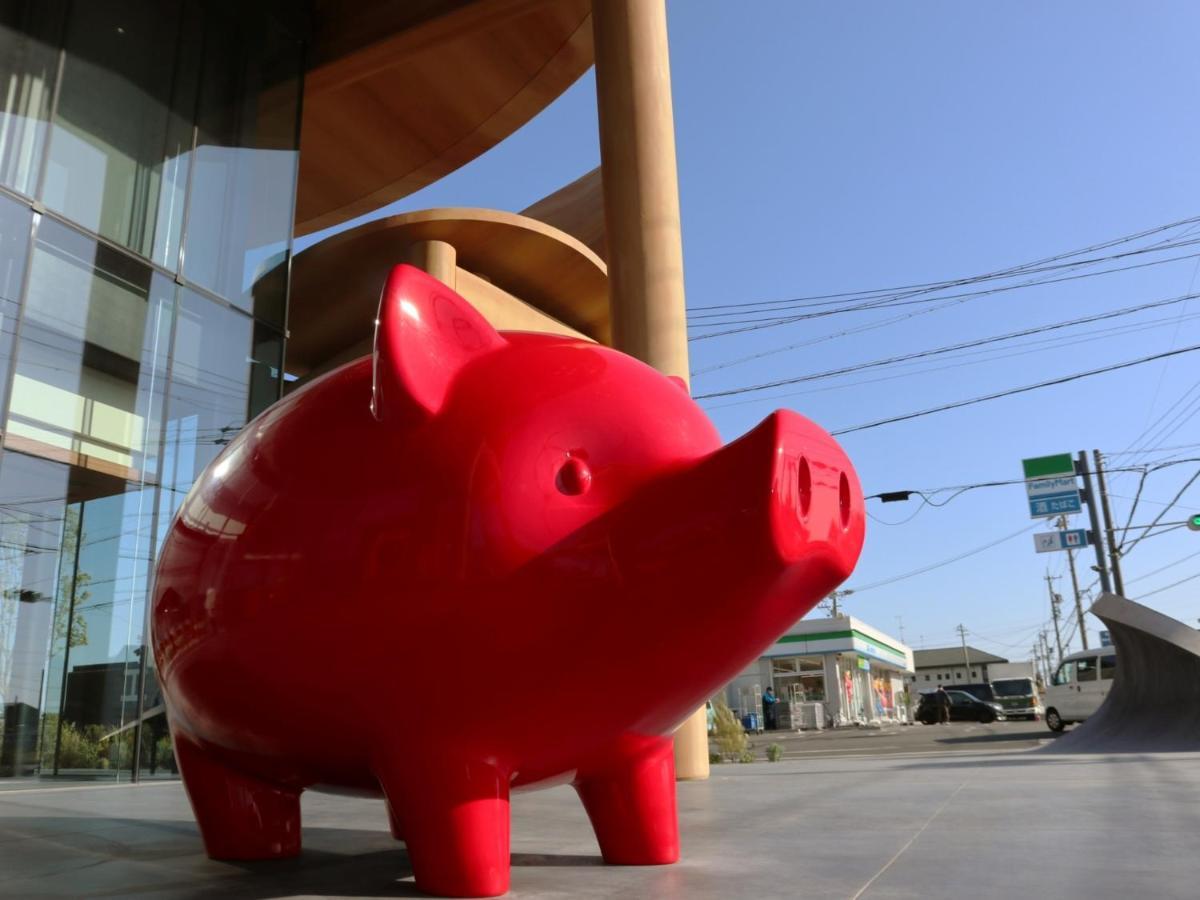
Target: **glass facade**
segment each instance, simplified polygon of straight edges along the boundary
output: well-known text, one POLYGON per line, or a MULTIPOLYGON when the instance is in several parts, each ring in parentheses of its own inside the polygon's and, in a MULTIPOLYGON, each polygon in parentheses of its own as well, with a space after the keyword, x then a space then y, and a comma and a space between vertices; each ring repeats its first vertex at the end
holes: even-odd
POLYGON ((30 0, 0 6, 0 777, 65 776, 121 780, 174 775, 174 763, 148 639, 147 614, 154 560, 171 517, 197 476, 244 424, 280 396, 304 46, 284 4, 124 0, 93 4, 30 0))

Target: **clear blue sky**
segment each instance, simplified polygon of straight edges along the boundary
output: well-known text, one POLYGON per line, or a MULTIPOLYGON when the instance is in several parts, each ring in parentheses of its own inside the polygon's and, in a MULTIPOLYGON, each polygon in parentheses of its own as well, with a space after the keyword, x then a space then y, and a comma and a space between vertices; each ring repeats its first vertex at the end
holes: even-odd
MULTIPOLYGON (((689 308, 940 281, 999 269, 1200 214, 1200 130, 1195 35, 1200 32, 1200 7, 1189 3, 926 4, 673 1, 668 7, 689 308)), ((1114 456, 1114 466, 1171 456, 1200 457, 1199 353, 843 437, 867 493, 1019 478, 1022 457, 1094 448, 1117 455, 1182 398, 1148 447, 1199 445, 1189 450, 1114 456)), ((1016 347, 951 368, 896 369, 704 403, 727 439, 738 436, 777 406, 789 405, 830 430, 1200 343, 1200 299, 1189 303, 1061 333, 1080 337, 1104 326, 1146 324, 1145 328, 1011 356, 1016 347)), ((1200 258, 1117 274, 997 294, 868 331, 695 376, 693 390, 701 393, 800 375, 1078 317, 1200 290, 1200 258)), ((1065 576, 1064 554, 1035 554, 1027 532, 956 563, 849 596, 847 610, 896 635, 900 616, 908 644, 929 647, 956 643, 955 625, 967 625, 971 643, 1015 659, 1027 658, 1035 631, 1050 618, 1045 575, 1065 576)), ((382 212, 461 204, 519 210, 600 163, 591 73, 521 131, 464 169, 382 212)), ((872 502, 866 550, 848 587, 865 586, 957 556, 1030 526, 1022 485, 970 491, 942 507, 872 502)), ((858 313, 693 343, 693 372, 884 318, 883 313, 858 313)), ((1180 529, 1144 540, 1124 562, 1128 594, 1139 597, 1200 572, 1200 534, 1180 529)), ((1200 465, 1191 462, 1155 473, 1146 482, 1134 524, 1149 523, 1200 465)), ((1200 614, 1200 577, 1146 597, 1147 604, 1195 625, 1200 614)), ((1119 473, 1112 486, 1117 519, 1126 521, 1138 477, 1119 473)), ((1200 480, 1162 521, 1200 511, 1200 480)), ((1091 556, 1079 558, 1081 582, 1092 583, 1091 556)), ((1069 577, 1054 586, 1069 599, 1069 577)), ((1088 618, 1093 642, 1101 623, 1088 618)))

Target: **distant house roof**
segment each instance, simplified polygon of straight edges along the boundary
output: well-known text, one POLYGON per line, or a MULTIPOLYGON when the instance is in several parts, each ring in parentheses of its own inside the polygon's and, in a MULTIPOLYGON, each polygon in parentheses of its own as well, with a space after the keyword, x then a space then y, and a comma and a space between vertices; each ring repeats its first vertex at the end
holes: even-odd
MULTIPOLYGON (((962 645, 952 647, 913 651, 915 669, 961 666, 964 662, 962 645)), ((994 663, 1007 663, 1007 659, 982 651, 968 645, 967 652, 971 665, 994 663)))

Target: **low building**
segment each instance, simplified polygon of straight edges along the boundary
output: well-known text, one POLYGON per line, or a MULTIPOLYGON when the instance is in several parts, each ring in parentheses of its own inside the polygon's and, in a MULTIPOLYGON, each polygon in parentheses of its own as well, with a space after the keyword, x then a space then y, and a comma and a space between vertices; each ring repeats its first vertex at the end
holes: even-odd
POLYGON ((1007 664, 1009 660, 977 649, 968 645, 965 649, 960 645, 953 647, 918 650, 913 653, 915 673, 908 678, 910 684, 914 684, 916 692, 934 690, 940 686, 950 687, 956 684, 990 682, 989 665, 1007 664))
POLYGON ((800 620, 726 687, 726 700, 739 715, 762 714, 761 695, 770 686, 782 702, 820 703, 821 725, 846 725, 905 720, 905 678, 914 674, 913 651, 896 639, 852 616, 800 620))

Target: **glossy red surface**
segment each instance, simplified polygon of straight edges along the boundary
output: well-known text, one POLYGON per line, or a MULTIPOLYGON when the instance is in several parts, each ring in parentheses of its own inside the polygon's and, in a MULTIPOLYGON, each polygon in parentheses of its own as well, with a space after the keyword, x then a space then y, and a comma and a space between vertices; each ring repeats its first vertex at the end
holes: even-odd
POLYGON ((182 774, 209 853, 218 858, 273 858, 300 852, 298 792, 311 787, 385 795, 393 833, 406 840, 418 887, 437 895, 500 895, 508 886, 508 799, 510 790, 572 781, 584 802, 607 862, 667 864, 679 856, 670 732, 851 573, 864 540, 863 500, 851 463, 828 434, 794 412, 776 412, 750 433, 724 448, 708 418, 677 384, 628 356, 588 342, 549 335, 497 332, 448 287, 402 265, 391 273, 381 304, 374 357, 354 362, 289 395, 246 427, 203 474, 187 497, 162 549, 153 598, 152 637, 182 774))

